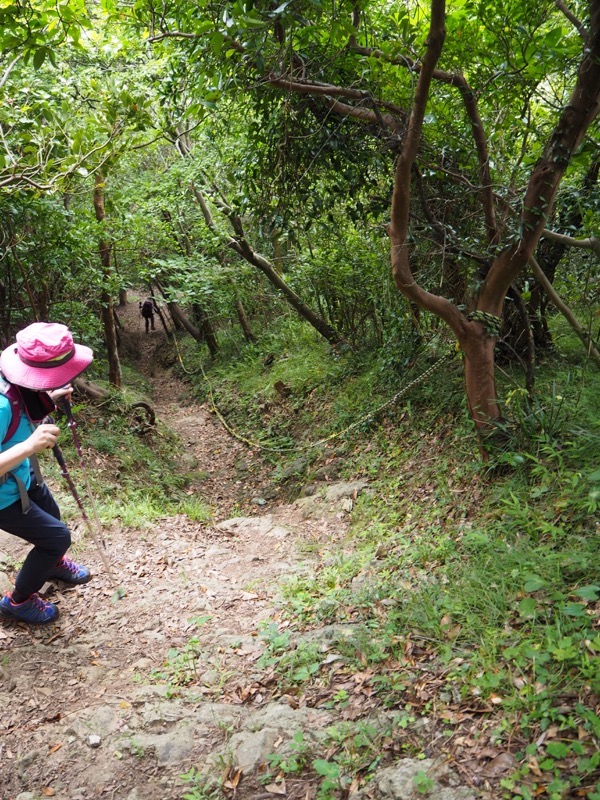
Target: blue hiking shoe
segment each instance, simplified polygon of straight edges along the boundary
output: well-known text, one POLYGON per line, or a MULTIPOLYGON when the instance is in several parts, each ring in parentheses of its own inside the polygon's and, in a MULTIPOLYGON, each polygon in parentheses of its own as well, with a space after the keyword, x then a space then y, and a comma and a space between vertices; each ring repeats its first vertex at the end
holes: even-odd
POLYGON ((63 557, 47 578, 50 579, 58 579, 70 584, 74 585, 87 583, 92 577, 89 569, 72 561, 68 557, 63 557))
POLYGON ((51 603, 45 602, 36 592, 26 600, 20 604, 13 603, 11 594, 7 593, 0 601, 0 616, 12 620, 24 622, 28 624, 45 624, 50 622, 57 618, 59 614, 59 610, 57 606, 51 603))

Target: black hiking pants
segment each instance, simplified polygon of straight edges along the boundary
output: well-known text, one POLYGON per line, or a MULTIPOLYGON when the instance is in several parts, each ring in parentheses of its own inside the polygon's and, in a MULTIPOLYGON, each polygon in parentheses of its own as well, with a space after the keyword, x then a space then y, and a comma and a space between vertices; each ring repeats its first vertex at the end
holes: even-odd
POLYGON ((71 545, 71 536, 67 527, 60 519, 60 509, 46 485, 38 486, 35 477, 31 472, 31 483, 28 493, 31 503, 30 512, 23 514, 20 500, 4 509, 0 509, 0 528, 34 545, 33 549, 29 552, 15 581, 15 588, 21 596, 27 597, 41 589, 50 574, 71 545))

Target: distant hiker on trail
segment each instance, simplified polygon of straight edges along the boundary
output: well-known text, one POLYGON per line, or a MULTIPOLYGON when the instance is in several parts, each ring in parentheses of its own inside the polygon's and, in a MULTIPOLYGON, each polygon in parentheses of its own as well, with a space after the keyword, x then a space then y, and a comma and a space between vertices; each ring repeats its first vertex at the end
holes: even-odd
POLYGON ((43 419, 55 408, 55 401, 62 397, 70 399, 73 389, 69 383, 93 361, 93 353, 90 348, 74 343, 71 333, 65 325, 53 323, 33 323, 16 334, 16 342, 0 353, 0 528, 23 539, 33 545, 16 577, 15 588, 0 600, 0 617, 32 624, 49 623, 60 614, 57 606, 42 599, 38 593, 46 581, 58 579, 70 584, 84 584, 91 578, 90 570, 64 556, 71 543, 70 531, 61 520, 58 505, 42 479, 37 460, 37 454, 56 445, 60 430, 56 425, 43 423, 43 419))
POLYGON ((148 298, 142 303, 140 300, 139 306, 141 315, 145 321, 145 331, 148 335, 150 325, 152 330, 155 330, 154 317, 154 301, 152 298, 148 298))

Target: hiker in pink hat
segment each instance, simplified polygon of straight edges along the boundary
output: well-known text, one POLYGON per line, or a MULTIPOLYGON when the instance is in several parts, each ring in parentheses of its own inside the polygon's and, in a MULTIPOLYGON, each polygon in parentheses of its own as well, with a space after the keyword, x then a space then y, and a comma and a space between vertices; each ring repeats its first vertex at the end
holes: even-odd
POLYGON ((73 390, 69 383, 93 361, 93 353, 90 348, 74 343, 71 332, 64 324, 32 323, 16 335, 16 342, 0 353, 0 528, 33 544, 16 578, 14 589, 0 600, 0 614, 2 618, 36 624, 49 623, 59 615, 57 606, 42 599, 38 593, 47 580, 61 580, 71 584, 82 584, 91 579, 90 571, 64 556, 71 543, 70 531, 61 520, 58 506, 40 474, 37 454, 54 446, 61 431, 56 425, 44 423, 43 419, 55 408, 55 400, 61 397, 70 398, 73 390))

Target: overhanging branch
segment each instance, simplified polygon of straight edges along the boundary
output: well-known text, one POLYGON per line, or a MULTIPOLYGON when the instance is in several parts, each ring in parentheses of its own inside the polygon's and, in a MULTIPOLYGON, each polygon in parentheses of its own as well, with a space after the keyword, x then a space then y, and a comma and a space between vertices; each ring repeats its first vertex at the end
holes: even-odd
MULTIPOLYGON (((432 75, 434 79, 458 89, 471 125, 472 134, 475 142, 478 157, 480 181, 480 190, 489 245, 493 245, 498 242, 499 234, 497 227, 487 144, 482 120, 479 114, 477 99, 475 93, 462 74, 433 69, 432 75)), ((420 73, 422 65, 410 57, 403 55, 391 57, 376 49, 349 44, 349 49, 353 52, 370 57, 375 57, 410 70, 415 73, 420 73)))
POLYGON ((576 318, 568 305, 562 299, 558 294, 550 281, 543 271, 536 259, 532 256, 529 262, 533 273, 536 279, 548 296, 551 301, 560 312, 567 320, 584 345, 588 354, 596 363, 600 368, 600 355, 593 341, 576 318))
POLYGON ((588 237, 583 239, 579 239, 547 229, 542 232, 542 237, 555 241, 567 246, 572 247, 590 250, 594 252, 599 259, 600 257, 600 239, 594 236, 588 237))
POLYGON ((578 32, 583 41, 587 43, 589 36, 589 32, 583 24, 571 10, 567 6, 562 0, 555 0, 555 5, 574 26, 578 32))

